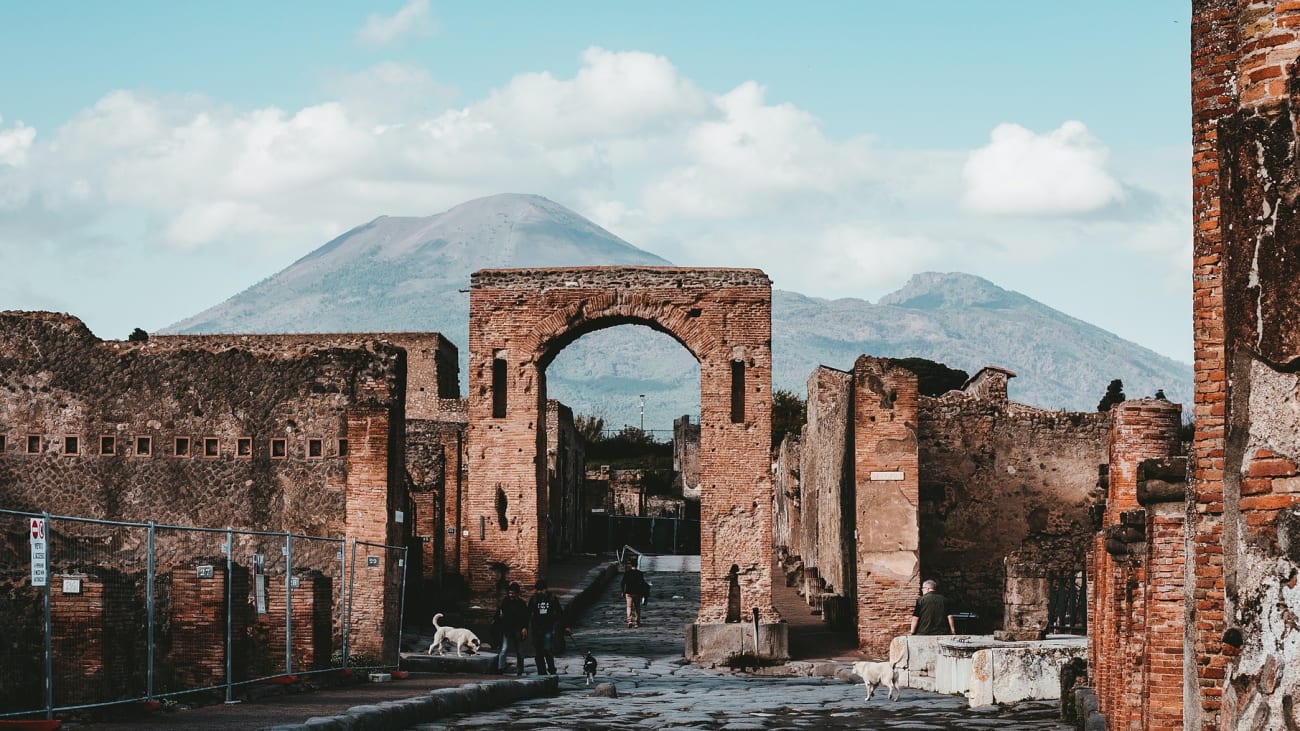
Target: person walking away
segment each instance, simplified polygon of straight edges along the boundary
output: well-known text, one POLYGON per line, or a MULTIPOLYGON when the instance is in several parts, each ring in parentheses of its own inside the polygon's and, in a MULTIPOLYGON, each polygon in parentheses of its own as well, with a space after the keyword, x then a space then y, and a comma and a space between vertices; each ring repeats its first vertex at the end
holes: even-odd
POLYGON ((507 594, 501 600, 494 618, 494 625, 500 633, 500 640, 497 656, 496 672, 500 674, 505 672, 507 655, 513 650, 515 657, 516 676, 522 676, 524 665, 523 635, 529 616, 529 607, 520 595, 521 587, 517 582, 512 582, 508 585, 507 594))
POLYGON ((640 627, 642 606, 649 592, 649 585, 644 575, 639 569, 634 561, 630 561, 626 563, 621 583, 620 590, 626 602, 626 619, 628 628, 640 627))
POLYGON ((922 585, 922 595, 917 599, 911 620, 910 635, 931 635, 956 634, 954 616, 950 613, 946 598, 937 592, 937 581, 928 578, 922 585))
POLYGON ((539 675, 556 674, 554 654, 555 632, 566 631, 563 623, 562 610, 559 600, 548 588, 547 582, 543 579, 538 579, 535 586, 535 591, 528 604, 528 623, 522 632, 525 639, 531 638, 535 652, 535 661, 539 675))

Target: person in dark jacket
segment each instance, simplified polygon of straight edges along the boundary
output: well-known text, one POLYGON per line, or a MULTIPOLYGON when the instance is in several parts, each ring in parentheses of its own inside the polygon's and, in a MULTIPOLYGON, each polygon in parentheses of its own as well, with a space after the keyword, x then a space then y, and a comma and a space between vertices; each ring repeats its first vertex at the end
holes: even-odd
POLYGON ((911 621, 910 634, 923 635, 956 634, 954 615, 950 612, 947 601, 937 590, 937 582, 932 579, 928 579, 923 582, 921 595, 916 602, 911 621))
POLYGON ((627 628, 640 627, 642 608, 645 600, 649 593, 650 587, 644 575, 633 561, 629 561, 625 567, 621 583, 620 590, 626 602, 626 608, 627 628))
POLYGON ((535 660, 539 675, 556 674, 556 668, 554 656, 555 632, 568 632, 563 623, 562 609, 559 599, 548 588, 547 582, 543 579, 537 579, 535 591, 528 604, 528 626, 522 631, 525 639, 531 638, 535 651, 535 660))
POLYGON ((497 673, 505 673, 507 655, 513 650, 515 657, 516 675, 522 675, 524 666, 523 633, 529 617, 529 607, 520 595, 521 587, 517 582, 511 582, 508 587, 506 596, 501 599, 494 620, 494 625, 500 634, 496 668, 497 673))

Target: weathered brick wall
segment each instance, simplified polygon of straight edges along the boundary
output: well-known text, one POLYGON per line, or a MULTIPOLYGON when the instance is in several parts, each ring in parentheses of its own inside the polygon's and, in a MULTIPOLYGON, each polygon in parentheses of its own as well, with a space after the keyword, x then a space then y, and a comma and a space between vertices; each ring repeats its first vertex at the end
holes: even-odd
POLYGON ((814 602, 823 590, 847 597, 852 597, 854 552, 853 548, 854 504, 851 422, 853 411, 853 376, 849 373, 822 366, 814 369, 807 382, 807 415, 800 439, 806 446, 799 453, 800 494, 799 537, 791 550, 802 558, 805 598, 814 602))
POLYGON ((700 425, 691 423, 689 415, 683 415, 673 421, 673 467, 676 472, 674 487, 684 498, 698 500, 700 496, 700 425))
POLYGON ((547 404, 546 464, 547 468, 547 482, 550 504, 548 517, 550 536, 547 552, 553 556, 562 557, 582 550, 586 513, 584 484, 586 473, 585 441, 578 435, 571 408, 551 399, 547 404))
MULTIPOLYGON (((545 419, 545 368, 566 345, 587 332, 623 323, 652 323, 677 338, 701 364, 701 598, 699 623, 724 622, 727 604, 727 573, 732 564, 740 565, 742 605, 759 608, 762 622, 778 620, 771 604, 771 506, 770 441, 771 381, 771 283, 758 270, 637 267, 595 267, 570 269, 484 270, 472 275, 470 295, 469 379, 470 513, 491 516, 498 489, 506 493, 512 512, 506 529, 477 532, 470 544, 470 569, 494 563, 505 563, 525 576, 535 575, 546 560, 546 544, 540 528, 544 520, 544 435, 538 422, 545 419), (504 401, 504 416, 494 416, 494 396, 504 401), (733 372, 743 374, 742 387, 733 395, 733 372), (504 379, 503 389, 494 393, 495 379, 504 379)), ((471 585, 482 596, 491 595, 493 580, 489 574, 471 573, 471 585)))
MULTIPOLYGON (((163 659, 160 689, 166 691, 222 685, 227 681, 226 641, 227 621, 227 591, 236 597, 248 597, 250 593, 250 571, 236 564, 229 576, 234 585, 227 587, 227 568, 224 560, 215 559, 206 565, 212 565, 212 577, 200 578, 196 568, 201 561, 177 568, 169 575, 167 601, 163 610, 167 622, 163 637, 158 646, 163 659)), ((231 663, 232 681, 247 679, 249 629, 252 621, 251 608, 247 601, 235 601, 231 603, 230 628, 234 652, 231 663)))
POLYGON ((144 637, 138 629, 144 614, 130 586, 131 579, 109 570, 106 577, 87 574, 51 575, 50 595, 51 647, 53 658, 54 705, 74 705, 129 698, 144 692, 142 687, 132 687, 132 673, 140 669, 134 639, 144 637), (79 591, 64 592, 65 578, 78 583, 79 591))
POLYGON ((801 514, 800 505, 801 495, 800 464, 801 442, 798 435, 787 434, 778 446, 773 471, 773 545, 779 558, 791 561, 798 559, 797 541, 800 536, 799 522, 801 514))
POLYGON ((1288 609, 1300 605, 1294 582, 1300 560, 1292 547, 1300 495, 1290 465, 1300 460, 1300 437, 1296 436, 1297 379, 1294 366, 1300 359, 1300 261, 1295 252, 1299 236, 1296 115, 1297 59, 1300 54, 1300 5, 1290 1, 1198 0, 1193 4, 1192 50, 1194 255, 1193 292, 1196 384, 1193 555, 1193 582, 1186 615, 1189 698, 1185 721, 1190 728, 1300 727, 1300 655, 1288 609))
POLYGON ((1127 401, 1112 407, 1107 499, 1101 514, 1101 531, 1096 535, 1089 559, 1089 672, 1109 728, 1137 730, 1178 726, 1146 726, 1153 719, 1181 721, 1181 671, 1171 675, 1169 659, 1180 657, 1182 580, 1172 576, 1184 566, 1178 557, 1183 550, 1179 495, 1174 495, 1171 507, 1167 496, 1147 500, 1139 486, 1139 467, 1144 461, 1175 457, 1180 449, 1181 406, 1159 399, 1127 401), (1167 701, 1170 695, 1179 700, 1172 708, 1155 705, 1167 701))
POLYGON ((861 355, 853 369, 853 422, 856 549, 856 588, 859 646, 871 655, 886 656, 891 639, 907 632, 910 615, 921 585, 920 570, 917 419, 918 415, 918 383, 916 374, 887 360, 861 355))
POLYGON ((464 453, 466 425, 464 421, 411 419, 406 420, 406 468, 410 483, 409 487, 415 514, 413 522, 413 539, 421 552, 421 579, 426 582, 426 590, 431 591, 440 584, 446 572, 461 573, 463 568, 461 503, 465 493, 464 453))
MULTIPOLYGON (((941 590, 958 611, 977 613, 978 621, 967 630, 989 632, 997 628, 1018 629, 1004 617, 1004 559, 1017 553, 1034 557, 1035 575, 1019 577, 1045 582, 1048 570, 1082 570, 1091 532, 1087 509, 1103 499, 1098 484, 1099 467, 1107 462, 1109 418, 1106 414, 1042 411, 1006 400, 1005 377, 981 380, 1002 384, 1000 388, 978 388, 976 393, 955 391, 938 398, 921 397, 919 415, 921 565, 926 578, 939 579, 941 590)), ((1040 612, 1020 613, 1019 622, 1039 616, 1040 612)), ((999 369, 986 369, 980 373, 1006 374, 999 369)), ((1046 604, 1041 603, 1041 617, 1045 620, 1046 604)))
MULTIPOLYGON (((334 587, 331 577, 315 572, 300 572, 295 574, 299 585, 292 587, 291 608, 292 638, 291 642, 292 672, 303 672, 329 667, 333 650, 332 635, 332 614, 334 587)), ((257 615, 257 623, 261 630, 260 637, 264 643, 257 654, 276 659, 275 671, 286 669, 283 660, 286 647, 286 598, 284 581, 285 576, 271 577, 267 584, 267 613, 257 615)))

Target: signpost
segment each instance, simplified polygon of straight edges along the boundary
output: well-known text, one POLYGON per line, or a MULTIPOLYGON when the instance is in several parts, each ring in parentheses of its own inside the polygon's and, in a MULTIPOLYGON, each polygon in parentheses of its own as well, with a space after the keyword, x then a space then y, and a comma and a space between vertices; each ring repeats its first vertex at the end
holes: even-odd
POLYGON ((42 587, 47 585, 48 579, 48 568, 47 545, 45 528, 46 522, 44 518, 38 518, 32 517, 30 521, 31 575, 33 587, 42 587))

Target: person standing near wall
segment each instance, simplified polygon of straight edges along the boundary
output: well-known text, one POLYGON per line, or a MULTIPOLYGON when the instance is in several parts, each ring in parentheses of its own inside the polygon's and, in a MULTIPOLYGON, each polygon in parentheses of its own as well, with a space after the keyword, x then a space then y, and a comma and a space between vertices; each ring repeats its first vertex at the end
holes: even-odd
POLYGON ((534 646, 536 667, 539 675, 556 674, 554 651, 555 632, 568 630, 563 626, 562 608, 559 600, 548 588, 547 582, 543 579, 538 579, 535 586, 535 591, 528 604, 528 626, 523 629, 523 638, 528 639, 530 635, 534 646))
POLYGON ((516 676, 522 675, 524 664, 523 637, 529 614, 529 607, 520 596, 521 586, 516 582, 511 582, 508 587, 506 596, 501 599, 494 621, 494 625, 500 636, 497 658, 496 673, 505 673, 507 655, 513 649, 516 661, 516 676))
POLYGON ((911 620, 910 635, 929 635, 956 634, 954 615, 949 611, 947 599, 937 592, 937 581, 928 578, 922 585, 922 595, 917 599, 911 620))

